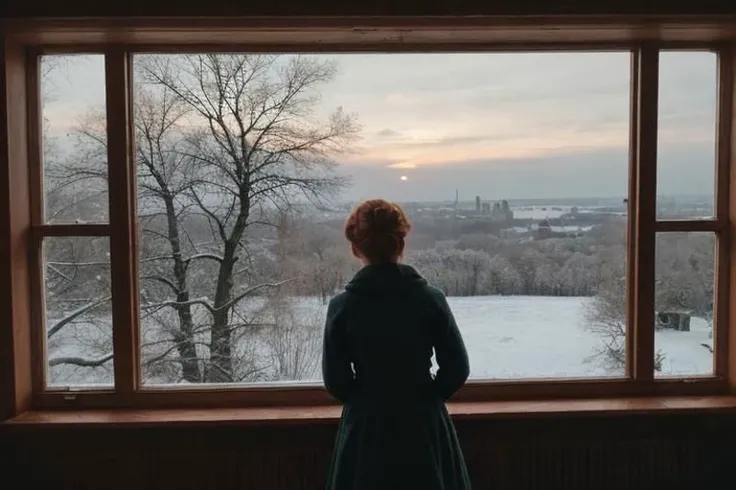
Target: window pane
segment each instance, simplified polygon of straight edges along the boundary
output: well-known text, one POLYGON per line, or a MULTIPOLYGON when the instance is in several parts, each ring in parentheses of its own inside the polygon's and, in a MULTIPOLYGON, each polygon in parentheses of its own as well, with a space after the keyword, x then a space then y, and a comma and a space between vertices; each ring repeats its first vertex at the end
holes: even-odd
POLYGON ((78 388, 113 385, 112 334, 109 239, 105 237, 49 237, 44 240, 44 262, 47 386, 53 388, 72 386, 78 388))
POLYGON ((714 216, 715 174, 716 103, 717 93, 717 55, 710 52, 681 52, 665 51, 660 54, 658 166, 657 184, 658 190, 658 218, 663 219, 708 219, 714 216))
POLYGON ((688 232, 684 233, 659 233, 656 240, 655 337, 655 376, 713 375, 713 351, 714 266, 715 234, 708 232, 688 232))
POLYGON ((135 117, 137 146, 143 382, 149 384, 319 381, 322 332, 327 303, 359 269, 342 234, 343 222, 357 200, 379 196, 403 203, 414 225, 405 259, 448 295, 470 352, 473 378, 622 376, 625 362, 625 274, 630 54, 602 53, 255 55, 140 55, 135 57, 135 117))
POLYGON ((47 55, 41 57, 40 69, 42 117, 43 172, 45 218, 48 223, 96 223, 108 221, 108 198, 105 71, 103 55, 47 55))

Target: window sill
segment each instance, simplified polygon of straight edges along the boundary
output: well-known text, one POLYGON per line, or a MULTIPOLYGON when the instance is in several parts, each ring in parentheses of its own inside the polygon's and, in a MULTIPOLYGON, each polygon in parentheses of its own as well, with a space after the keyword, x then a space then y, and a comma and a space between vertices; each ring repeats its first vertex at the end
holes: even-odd
MULTIPOLYGON (((4 423, 5 427, 46 428, 117 428, 238 426, 291 425, 333 424, 339 419, 341 411, 340 406, 319 406, 315 407, 278 407, 219 409, 165 409, 42 411, 29 411, 4 423)), ((452 402, 448 404, 449 410, 455 420, 480 420, 518 418, 598 417, 632 415, 648 415, 736 413, 736 396, 710 396, 706 397, 663 397, 574 400, 467 402, 452 402)))

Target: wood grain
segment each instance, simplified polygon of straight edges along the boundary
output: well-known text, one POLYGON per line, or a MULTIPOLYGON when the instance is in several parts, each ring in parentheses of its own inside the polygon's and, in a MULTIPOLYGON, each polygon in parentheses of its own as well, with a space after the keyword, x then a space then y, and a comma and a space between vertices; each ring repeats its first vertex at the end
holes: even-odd
POLYGON ((736 16, 594 16, 457 17, 453 18, 419 17, 372 17, 350 18, 341 17, 277 18, 141 18, 14 20, 6 20, 4 26, 8 35, 27 45, 43 45, 67 46, 72 50, 103 49, 105 45, 120 44, 135 45, 137 51, 154 50, 184 51, 221 50, 224 45, 231 50, 256 51, 403 51, 544 49, 559 48, 566 44, 570 48, 596 47, 609 49, 628 46, 644 41, 679 43, 712 43, 736 38, 736 16))
POLYGON ((131 130, 132 120, 132 76, 129 53, 124 46, 111 46, 105 57, 107 129, 108 174, 110 217, 110 248, 111 266, 113 334, 115 390, 123 400, 137 389, 139 349, 137 333, 139 329, 138 293, 135 289, 136 282, 138 254, 136 246, 135 189, 136 169, 131 150, 134 137, 131 130))
POLYGON ((427 16, 506 15, 588 15, 592 14, 637 15, 668 14, 672 15, 705 14, 733 14, 733 4, 717 0, 702 0, 698 2, 665 2, 650 0, 515 0, 503 0, 491 2, 480 0, 382 0, 348 2, 337 0, 279 0, 267 2, 232 2, 225 0, 211 0, 205 4, 184 2, 176 5, 176 10, 172 13, 172 5, 164 0, 130 0, 126 2, 108 4, 91 0, 68 0, 60 4, 34 1, 8 3, 4 10, 7 17, 115 17, 126 16, 135 17, 176 15, 184 17, 231 16, 281 16, 300 17, 320 15, 329 16, 381 15, 388 16, 422 15, 427 16))
MULTIPOLYGON (((32 427, 0 425, 0 470, 7 481, 21 480, 27 488, 111 490, 199 490, 210 487, 220 490, 311 490, 323 488, 335 439, 336 421, 321 424, 259 425, 235 425, 215 422, 202 426, 165 425, 130 427, 67 426, 36 430, 32 427)), ((482 420, 456 419, 455 425, 475 489, 514 490, 550 489, 583 490, 660 489, 677 490, 729 488, 736 447, 736 425, 732 413, 673 414, 666 416, 659 412, 652 414, 569 417, 493 418, 482 420)))
POLYGON ((634 309, 633 352, 628 354, 633 357, 633 379, 640 384, 649 384, 654 376, 655 330, 654 304, 655 294, 655 258, 657 191, 658 93, 659 69, 659 53, 656 46, 651 44, 643 44, 638 50, 638 65, 634 72, 639 90, 635 96, 637 101, 636 124, 638 131, 635 148, 637 184, 636 193, 636 212, 629 218, 635 220, 636 227, 634 253, 634 309))
POLYGON ((736 161, 733 154, 734 125, 732 120, 734 116, 734 92, 736 88, 736 81, 734 77, 734 49, 732 45, 725 45, 718 51, 718 78, 716 124, 715 183, 715 217, 720 222, 724 222, 726 226, 719 230, 716 236, 715 284, 713 314, 714 373, 718 376, 730 376, 732 386, 736 385, 736 373, 729 373, 729 354, 732 325, 736 324, 735 320, 731 319, 732 311, 730 305, 736 278, 731 274, 734 263, 732 259, 733 250, 733 216, 731 210, 732 172, 736 173, 736 161))
POLYGON ((30 220, 29 178, 27 162, 28 142, 27 138, 25 58, 22 46, 5 41, 0 47, 0 147, 0 264, 0 376, 0 421, 29 408, 31 401, 31 325, 28 264, 28 227, 30 220))
MULTIPOLYGON (((56 411, 28 411, 5 423, 12 425, 43 428, 62 427, 138 427, 179 425, 185 427, 199 426, 309 424, 334 423, 339 419, 342 410, 340 406, 272 407, 219 409, 168 409, 56 411)), ((637 414, 654 414, 671 415, 675 414, 736 413, 736 396, 716 397, 655 397, 584 400, 511 401, 501 402, 453 402, 447 405, 449 411, 456 420, 489 420, 501 418, 534 418, 602 416, 617 416, 637 414)))

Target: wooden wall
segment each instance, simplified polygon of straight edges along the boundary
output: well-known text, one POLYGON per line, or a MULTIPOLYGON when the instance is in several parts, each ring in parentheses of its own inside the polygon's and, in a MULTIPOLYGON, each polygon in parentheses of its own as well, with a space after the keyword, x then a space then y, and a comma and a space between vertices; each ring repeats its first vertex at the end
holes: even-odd
MULTIPOLYGON (((69 490, 205 490, 315 490, 323 487, 336 427, 332 425, 197 428, 97 429, 22 429, 0 425, 0 488, 11 490, 23 488, 69 490)), ((458 423, 458 429, 476 490, 570 489, 617 490, 732 489, 735 485, 727 479, 736 463, 736 421, 733 416, 631 416, 616 417, 495 420, 458 423)), ((162 0, 134 0, 112 3, 89 0, 54 2, 8 0, 0 6, 1 17, 153 16, 164 15, 501 15, 601 14, 622 15, 655 14, 736 14, 736 1, 704 0, 697 2, 666 2, 662 0, 505 0, 493 3, 483 0, 384 0, 362 1, 328 0, 276 0, 265 2, 234 2, 227 0, 176 3, 162 0)))
POLYGON ((276 0, 249 2, 225 0, 212 0, 205 2, 171 2, 167 0, 128 0, 124 2, 101 2, 97 0, 69 0, 58 2, 7 0, 0 9, 4 17, 81 17, 126 16, 136 17, 159 16, 348 16, 356 15, 373 16, 454 16, 477 15, 627 15, 736 14, 736 2, 725 0, 674 1, 656 0, 408 0, 276 0))
MULTIPOLYGON (((6 453, 0 456, 2 489, 24 488, 84 490, 190 490, 313 490, 322 488, 330 457, 335 429, 334 425, 303 426, 191 428, 93 429, 0 429, 0 445, 6 453), (25 484, 4 486, 16 476, 25 484)), ((736 456, 736 422, 733 416, 632 416, 627 417, 583 418, 458 422, 457 427, 476 489, 513 490, 537 489, 648 490, 697 490, 733 488, 733 480, 717 481, 731 472, 736 456)))

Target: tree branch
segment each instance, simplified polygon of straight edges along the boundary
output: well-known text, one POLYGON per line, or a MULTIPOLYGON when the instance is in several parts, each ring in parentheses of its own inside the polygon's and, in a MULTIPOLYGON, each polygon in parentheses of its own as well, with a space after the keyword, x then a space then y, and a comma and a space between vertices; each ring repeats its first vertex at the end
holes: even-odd
POLYGON ((51 367, 64 364, 82 367, 98 367, 108 362, 113 359, 113 353, 110 353, 98 358, 65 357, 52 358, 48 360, 48 365, 51 367))
POLYGON ((47 339, 49 339, 59 331, 79 317, 100 305, 112 299, 111 296, 106 296, 86 305, 82 306, 54 324, 54 326, 49 329, 47 333, 47 339))

